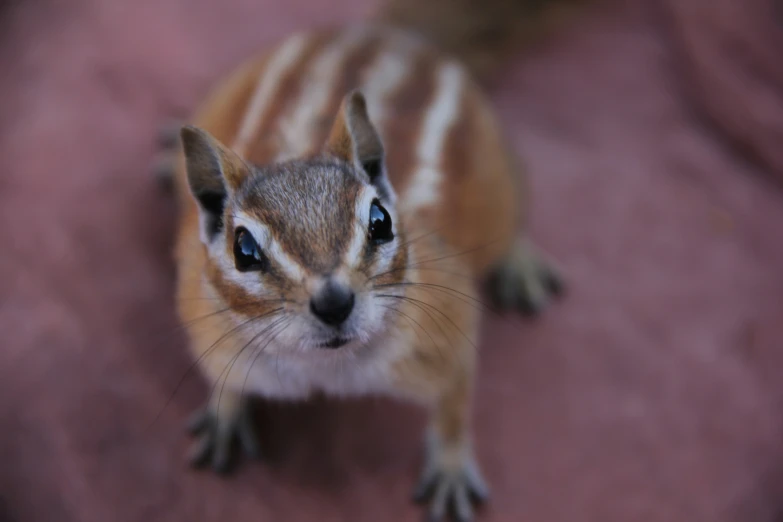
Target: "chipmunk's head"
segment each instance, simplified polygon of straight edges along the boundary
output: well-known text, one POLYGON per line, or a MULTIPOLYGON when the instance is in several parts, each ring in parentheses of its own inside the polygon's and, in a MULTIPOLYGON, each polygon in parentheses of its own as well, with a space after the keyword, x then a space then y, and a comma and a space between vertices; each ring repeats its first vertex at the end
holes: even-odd
POLYGON ((201 238, 208 252, 206 283, 239 319, 252 320, 265 331, 256 329, 259 344, 267 343, 276 350, 310 351, 363 345, 383 332, 388 322, 389 298, 379 295, 400 294, 400 286, 393 286, 405 279, 408 253, 400 220, 395 209, 395 196, 386 174, 383 145, 368 116, 365 100, 358 91, 345 97, 322 153, 308 159, 298 159, 261 167, 251 166, 203 130, 186 126, 182 131, 188 181, 200 209, 201 238))

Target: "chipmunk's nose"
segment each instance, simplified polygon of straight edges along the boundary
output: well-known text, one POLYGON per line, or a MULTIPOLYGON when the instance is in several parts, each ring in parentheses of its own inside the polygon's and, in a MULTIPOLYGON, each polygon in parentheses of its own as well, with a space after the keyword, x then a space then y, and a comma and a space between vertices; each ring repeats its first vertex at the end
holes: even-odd
POLYGON ((313 314, 326 324, 332 326, 337 326, 343 323, 350 315, 354 306, 354 294, 351 289, 334 281, 330 280, 316 295, 311 298, 310 304, 310 308, 313 314))

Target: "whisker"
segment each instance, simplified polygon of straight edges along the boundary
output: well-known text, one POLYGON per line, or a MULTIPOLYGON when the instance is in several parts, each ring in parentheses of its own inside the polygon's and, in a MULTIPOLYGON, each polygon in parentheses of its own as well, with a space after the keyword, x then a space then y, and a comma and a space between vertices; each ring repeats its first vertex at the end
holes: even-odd
MULTIPOLYGON (((272 329, 286 318, 282 317, 275 320, 271 323, 263 327, 261 331, 253 335, 249 341, 243 345, 243 347, 234 354, 215 380, 216 383, 220 381, 225 372, 226 375, 226 380, 236 361, 241 355, 245 349, 257 339, 263 335, 270 332, 272 329)), ((215 384, 210 395, 214 392, 215 384)))
POLYGON ((430 231, 420 235, 413 239, 405 241, 398 246, 398 248, 403 248, 401 247, 409 246, 417 242, 433 235, 439 232, 445 228, 445 225, 431 230, 430 231))
POLYGON ((457 277, 471 281, 475 281, 477 279, 472 275, 466 274, 438 268, 430 267, 418 267, 404 266, 396 268, 368 277, 365 282, 368 282, 376 280, 381 277, 395 273, 409 270, 418 271, 416 272, 427 271, 436 272, 457 277))
MULTIPOLYGON (((387 288, 399 286, 405 286, 420 287, 423 289, 429 289, 435 291, 439 291, 443 293, 453 293, 470 300, 459 299, 463 302, 472 306, 477 309, 484 311, 490 311, 500 315, 500 312, 482 301, 470 295, 455 289, 442 285, 432 283, 414 282, 406 281, 404 282, 383 284, 374 286, 374 288, 387 288), (482 306, 480 307, 475 305, 475 303, 482 306)), ((458 298, 456 295, 452 297, 458 298)))
MULTIPOLYGON (((388 298, 406 301, 410 304, 417 307, 429 317, 438 328, 446 342, 450 341, 440 323, 427 309, 422 307, 417 300, 407 297, 388 294, 374 294, 378 297, 383 298, 388 298)), ((439 345, 433 341, 441 358, 445 359, 439 345)))
POLYGON ((514 321, 513 318, 506 315, 500 310, 468 294, 447 286, 430 283, 411 282, 407 281, 405 282, 384 284, 380 285, 375 285, 374 288, 392 288, 396 286, 402 286, 417 287, 422 290, 435 291, 458 300, 467 304, 478 310, 490 312, 493 316, 512 328, 519 331, 519 324, 514 321))
MULTIPOLYGON (((392 306, 384 305, 380 305, 383 307, 389 309, 389 310, 398 314, 409 322, 409 324, 414 324, 418 326, 429 338, 433 346, 434 346, 438 349, 438 353, 440 354, 440 350, 437 344, 434 340, 432 336, 427 329, 422 326, 419 322, 414 319, 409 315, 403 312, 392 306)), ((411 361, 407 358, 402 359, 406 367, 410 372, 411 365, 411 361)), ((420 341, 421 337, 414 327, 413 329, 416 334, 418 340, 420 341)))
MULTIPOLYGON (((386 305, 380 305, 383 307, 398 314, 407 320, 411 325, 415 324, 428 335, 433 345, 435 344, 434 340, 427 330, 423 328, 423 327, 419 322, 412 318, 408 315, 392 306, 386 305)), ((417 331, 417 337, 420 341, 419 335, 417 331)))
POLYGON ((415 302, 428 307, 432 309, 438 313, 450 323, 463 337, 466 340, 470 343, 473 348, 477 350, 475 343, 461 330, 451 318, 446 314, 436 307, 424 301, 406 296, 391 296, 391 297, 412 302, 415 302))
MULTIPOLYGON (((211 312, 184 322, 181 322, 172 328, 173 331, 169 331, 169 327, 166 328, 166 332, 167 336, 173 335, 179 331, 191 326, 200 321, 231 311, 231 307, 226 307, 219 310, 211 312)), ((164 333, 163 330, 151 334, 157 336, 164 333)))
POLYGON ((278 351, 275 358, 275 371, 278 382, 278 384, 282 389, 282 382, 280 378, 279 369, 279 367, 280 351, 278 351))
MULTIPOLYGON (((458 252, 433 258, 421 260, 405 266, 392 269, 374 275, 367 278, 367 281, 371 281, 390 274, 401 271, 408 270, 415 268, 418 270, 424 270, 429 268, 420 268, 421 265, 428 264, 455 258, 469 254, 490 246, 499 242, 499 238, 487 243, 458 252)), ((470 278, 470 276, 462 274, 460 277, 470 278)), ((433 233, 434 231, 419 237, 424 237, 433 233)))
MULTIPOLYGON (((249 366, 244 378, 242 388, 242 393, 244 393, 249 375, 257 359, 260 355, 272 341, 273 341, 289 327, 293 319, 288 318, 288 321, 283 323, 283 326, 273 334, 273 335, 267 342, 254 356, 249 366)), ((282 388, 282 384, 279 378, 279 370, 280 369, 276 368, 277 375, 279 383, 282 388)), ((276 358, 276 366, 279 362, 279 351, 276 358)))
POLYGON ((167 327, 165 332, 161 331, 158 331, 151 334, 149 339, 151 340, 153 336, 157 337, 165 333, 163 336, 158 338, 155 342, 156 346, 179 332, 183 331, 199 322, 233 311, 243 311, 257 305, 255 304, 242 307, 226 307, 180 323, 173 327, 167 327))
POLYGON ((278 312, 284 308, 279 308, 261 315, 247 319, 223 334, 203 353, 193 361, 184 374, 179 380, 174 390, 161 410, 150 425, 150 427, 155 424, 165 410, 169 405, 187 377, 195 368, 199 364, 226 338, 243 327, 253 322, 278 312))
MULTIPOLYGON (((193 326, 202 321, 222 315, 231 312, 242 312, 268 304, 290 303, 294 303, 294 301, 279 299, 276 300, 271 299, 267 300, 261 300, 242 306, 226 306, 224 307, 186 321, 178 321, 178 324, 161 329, 150 333, 148 337, 144 340, 145 343, 154 342, 155 347, 170 339, 175 335, 193 326)), ((213 299, 217 302, 222 302, 221 298, 210 298, 194 298, 193 301, 200 300, 208 301, 213 299)))
POLYGON ((490 242, 473 248, 452 254, 438 257, 433 259, 429 259, 417 262, 408 266, 410 267, 415 267, 422 264, 430 263, 447 259, 463 256, 477 251, 483 248, 485 248, 499 242, 499 240, 494 240, 490 242))
POLYGON ((210 400, 213 395, 217 385, 225 372, 226 375, 221 386, 220 393, 218 397, 218 404, 216 413, 219 417, 220 404, 222 401, 222 396, 224 389, 234 365, 243 352, 260 337, 268 333, 287 318, 283 317, 278 319, 277 319, 265 327, 257 334, 252 337, 237 353, 230 361, 230 362, 219 375, 216 380, 212 390, 210 393, 210 400))
MULTIPOLYGON (((421 305, 427 306, 437 312, 453 326, 473 348, 477 351, 478 349, 474 341, 469 338, 457 325, 448 315, 444 313, 439 309, 431 304, 425 302, 420 300, 415 300, 423 304, 421 305)), ((406 295, 406 299, 413 299, 415 298, 407 297, 406 295)))
MULTIPOLYGON (((280 302, 293 303, 294 301, 287 299, 283 298, 265 299, 263 295, 261 296, 252 296, 258 300, 253 301, 253 305, 256 306, 260 304, 266 304, 276 302, 280 302)), ((224 301, 224 299, 220 297, 177 297, 177 300, 182 301, 224 301)))

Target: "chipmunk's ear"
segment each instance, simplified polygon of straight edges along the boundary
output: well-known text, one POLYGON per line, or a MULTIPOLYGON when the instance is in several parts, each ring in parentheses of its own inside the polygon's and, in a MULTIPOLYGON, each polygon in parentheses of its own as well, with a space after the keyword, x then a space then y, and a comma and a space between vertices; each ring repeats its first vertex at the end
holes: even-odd
POLYGON ((366 100, 360 91, 354 90, 347 95, 343 100, 330 132, 325 148, 327 153, 341 160, 351 163, 368 177, 369 181, 377 188, 382 198, 393 201, 394 195, 392 188, 387 179, 383 145, 379 135, 371 121, 368 113, 366 100))
POLYGON ((221 230, 223 223, 223 214, 227 197, 241 185, 242 181, 250 174, 250 169, 240 157, 222 144, 207 132, 199 128, 190 125, 182 127, 180 133, 183 145, 187 175, 191 191, 198 203, 202 213, 202 232, 207 240, 211 240, 221 230))

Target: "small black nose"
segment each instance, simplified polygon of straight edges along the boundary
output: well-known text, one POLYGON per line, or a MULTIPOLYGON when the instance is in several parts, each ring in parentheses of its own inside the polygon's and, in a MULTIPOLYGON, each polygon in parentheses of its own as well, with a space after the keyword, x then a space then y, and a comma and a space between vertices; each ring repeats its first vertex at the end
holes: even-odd
POLYGON ((330 281, 316 296, 311 299, 310 306, 312 313, 325 323, 331 326, 337 326, 343 323, 350 315, 354 306, 354 293, 348 288, 342 285, 330 281))

